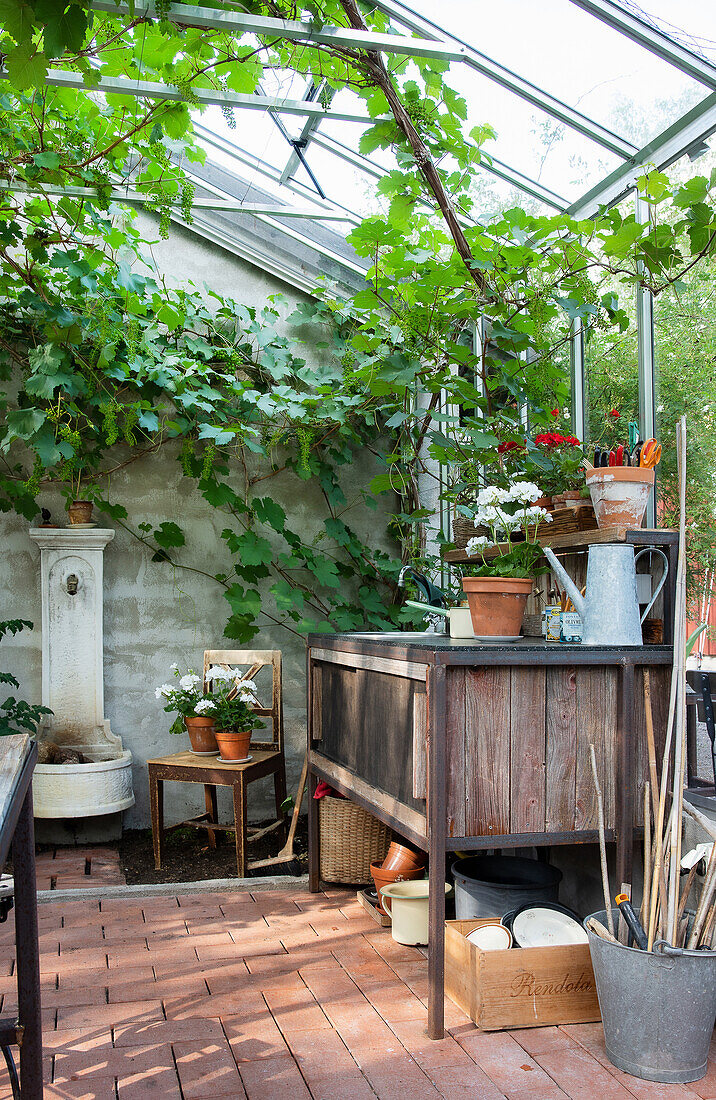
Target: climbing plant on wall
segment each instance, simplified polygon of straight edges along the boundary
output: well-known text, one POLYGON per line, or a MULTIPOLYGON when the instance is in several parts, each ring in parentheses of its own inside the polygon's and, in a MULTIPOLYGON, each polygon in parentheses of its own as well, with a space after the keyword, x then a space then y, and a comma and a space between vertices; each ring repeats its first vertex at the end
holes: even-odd
MULTIPOLYGON (((257 631, 260 612, 299 631, 318 626, 341 629, 407 619, 392 601, 401 552, 380 539, 363 540, 349 518, 353 499, 375 507, 378 495, 397 491, 399 504, 387 533, 400 536, 403 556, 426 553, 421 483, 443 462, 458 489, 464 463, 494 463, 499 442, 519 437, 525 405, 534 426, 550 423, 550 406, 568 399, 562 356, 573 320, 619 329, 628 323, 612 285, 643 282, 658 294, 698 257, 714 251, 713 180, 698 177, 673 189, 660 173, 646 173, 640 185, 655 214, 646 226, 615 209, 588 223, 508 209, 484 227, 471 220, 472 178, 493 133, 487 124, 466 131, 467 104, 446 83, 447 63, 431 58, 383 58, 367 50, 293 44, 277 36, 240 36, 182 25, 180 5, 158 4, 155 18, 118 3, 116 14, 91 11, 88 3, 2 0, 0 49, 7 57, 8 86, 0 101, 0 344, 2 463, 0 505, 33 517, 43 485, 79 475, 110 515, 148 545, 155 560, 181 566, 186 535, 172 516, 154 528, 126 515, 108 491, 115 469, 170 445, 208 505, 227 515, 222 537, 231 565, 214 575, 231 605, 227 636, 246 642, 257 631), (198 89, 206 87, 252 93, 269 66, 305 73, 324 89, 352 88, 373 120, 361 138, 361 150, 392 149, 397 165, 378 184, 383 212, 361 222, 349 240, 371 263, 366 287, 347 302, 325 286, 315 301, 298 308, 290 324, 321 327, 320 363, 309 366, 280 327, 273 304, 258 312, 192 286, 170 289, 153 270, 132 215, 112 193, 119 182, 138 191, 166 236, 173 203, 190 221, 193 187, 185 169, 204 156, 190 129, 198 89), (323 502, 324 518, 318 536, 308 539, 270 491, 279 472, 313 483, 323 502), (173 85, 183 102, 95 93, 102 80, 118 76, 173 85), (368 452, 378 469, 347 498, 343 471, 368 452), (83 76, 86 89, 62 89, 45 84, 46 71, 59 65, 83 76), (481 317, 487 337, 476 352, 468 335, 481 317), (270 588, 272 605, 261 602, 260 586, 270 588)), ((255 5, 264 13, 363 27, 363 15, 351 0, 255 5)), ((385 17, 373 11, 369 28, 385 29, 385 17)))

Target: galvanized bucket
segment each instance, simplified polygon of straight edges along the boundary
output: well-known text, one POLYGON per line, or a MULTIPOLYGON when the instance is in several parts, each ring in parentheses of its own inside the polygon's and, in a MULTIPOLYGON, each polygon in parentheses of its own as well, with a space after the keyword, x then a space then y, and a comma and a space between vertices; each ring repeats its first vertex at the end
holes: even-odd
MULTIPOLYGON (((669 1083, 684 1083, 701 1079, 707 1073, 707 1057, 716 1015, 716 951, 688 951, 661 944, 660 950, 651 953, 608 942, 587 929, 608 1056, 614 1065, 632 1075, 646 1080, 669 1083)), ((606 924, 606 912, 592 914, 601 924, 606 924)))

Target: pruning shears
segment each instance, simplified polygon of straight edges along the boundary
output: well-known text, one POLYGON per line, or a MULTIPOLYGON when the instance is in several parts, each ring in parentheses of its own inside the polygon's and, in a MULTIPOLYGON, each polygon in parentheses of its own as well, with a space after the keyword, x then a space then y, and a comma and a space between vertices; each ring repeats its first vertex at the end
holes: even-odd
POLYGON ((662 448, 661 444, 657 443, 656 438, 650 438, 644 443, 641 451, 639 463, 642 468, 653 468, 661 461, 662 448))
POLYGON ((621 467, 624 463, 624 453, 625 449, 623 444, 619 444, 616 449, 615 456, 615 466, 621 467))

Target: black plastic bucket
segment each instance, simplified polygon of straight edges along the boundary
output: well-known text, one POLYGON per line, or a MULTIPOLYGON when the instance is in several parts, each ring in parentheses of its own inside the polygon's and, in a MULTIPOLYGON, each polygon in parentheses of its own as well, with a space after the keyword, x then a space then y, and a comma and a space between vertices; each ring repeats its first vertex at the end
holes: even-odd
POLYGON ((452 868, 455 884, 456 918, 461 919, 496 917, 501 918, 507 912, 527 903, 546 902, 557 902, 562 872, 549 864, 533 859, 513 856, 479 855, 459 859, 452 868))

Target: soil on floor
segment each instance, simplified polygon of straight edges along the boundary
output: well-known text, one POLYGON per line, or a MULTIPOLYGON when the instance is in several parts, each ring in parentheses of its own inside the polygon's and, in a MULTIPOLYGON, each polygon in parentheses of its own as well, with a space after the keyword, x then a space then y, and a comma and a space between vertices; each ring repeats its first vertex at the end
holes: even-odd
MULTIPOLYGON (((118 844, 121 866, 129 885, 196 881, 237 877, 236 856, 233 832, 218 837, 217 848, 211 848, 205 831, 192 828, 179 828, 165 838, 161 870, 155 870, 151 830, 126 830, 118 844)), ((296 859, 290 863, 278 864, 257 870, 255 875, 294 875, 306 873, 308 860, 307 819, 303 814, 299 819, 294 848, 296 859)), ((275 856, 283 846, 284 840, 276 831, 248 844, 248 860, 258 860, 275 856)))

